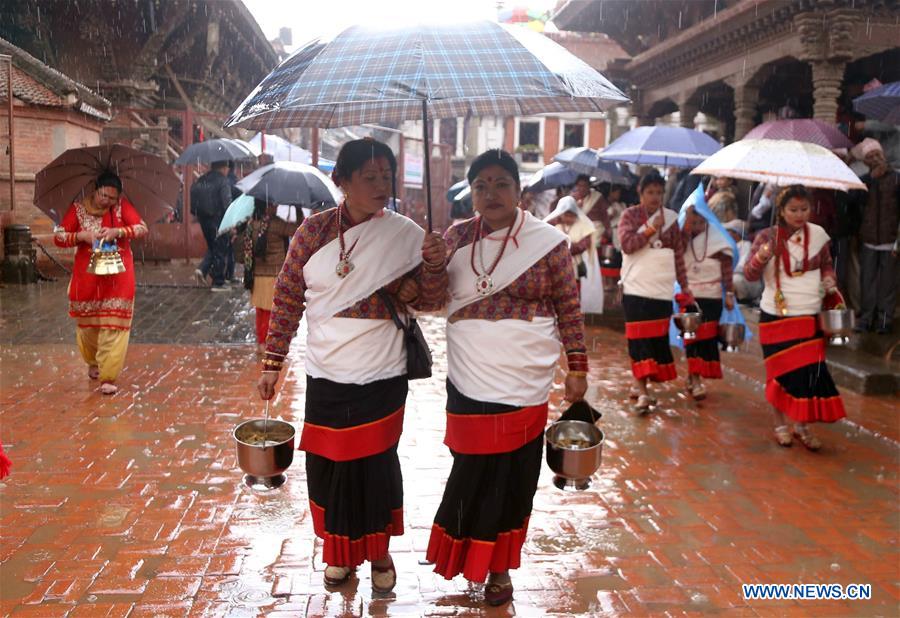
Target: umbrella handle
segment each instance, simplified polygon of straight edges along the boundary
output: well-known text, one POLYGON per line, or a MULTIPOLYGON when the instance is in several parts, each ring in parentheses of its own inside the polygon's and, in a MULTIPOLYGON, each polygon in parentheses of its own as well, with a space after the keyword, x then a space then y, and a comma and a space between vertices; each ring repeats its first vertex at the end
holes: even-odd
POLYGON ((428 132, 427 100, 423 98, 422 103, 423 133, 424 157, 424 186, 426 198, 427 218, 427 229, 429 233, 433 231, 431 189, 430 164, 430 148, 428 132))

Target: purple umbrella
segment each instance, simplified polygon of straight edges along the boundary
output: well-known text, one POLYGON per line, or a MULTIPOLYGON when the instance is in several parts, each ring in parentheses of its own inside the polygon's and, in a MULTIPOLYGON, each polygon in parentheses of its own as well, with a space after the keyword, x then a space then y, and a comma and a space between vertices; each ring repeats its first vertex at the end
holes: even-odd
POLYGON ((831 150, 852 148, 853 144, 848 138, 835 127, 818 119, 788 119, 766 122, 756 127, 746 134, 743 139, 760 139, 791 140, 816 144, 831 150))

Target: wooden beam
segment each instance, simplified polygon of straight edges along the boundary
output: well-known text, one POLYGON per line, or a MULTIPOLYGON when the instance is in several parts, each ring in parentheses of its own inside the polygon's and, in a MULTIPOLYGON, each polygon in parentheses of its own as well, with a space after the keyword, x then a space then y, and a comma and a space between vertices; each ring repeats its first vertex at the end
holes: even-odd
POLYGON ((193 112, 193 107, 191 101, 182 87, 180 82, 169 64, 165 64, 164 68, 169 79, 172 83, 185 105, 187 110, 193 112))

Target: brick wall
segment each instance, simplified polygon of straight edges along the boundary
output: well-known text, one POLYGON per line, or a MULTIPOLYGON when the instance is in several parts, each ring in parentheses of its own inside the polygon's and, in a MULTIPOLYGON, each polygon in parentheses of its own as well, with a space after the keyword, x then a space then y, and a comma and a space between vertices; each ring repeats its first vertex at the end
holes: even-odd
POLYGON ((560 132, 560 119, 547 117, 544 122, 544 142, 543 159, 545 166, 554 160, 551 158, 559 152, 560 132))
MULTIPOLYGON (((15 208, 10 212, 9 177, 8 157, 0 155, 0 213, 4 213, 0 221, 0 229, 11 223, 30 225, 33 236, 58 257, 70 261, 71 250, 59 250, 52 246, 53 221, 33 205, 35 174, 65 150, 72 148, 99 144, 101 124, 78 112, 62 109, 27 106, 17 106, 14 112, 15 159, 15 208)), ((7 132, 8 123, 5 106, 0 117, 0 131, 7 132)), ((64 213, 68 205, 60 204, 60 214, 64 213)), ((2 254, 2 234, 0 234, 0 254, 2 254)), ((39 251, 39 258, 47 259, 39 251)))
POLYGON ((589 125, 589 130, 588 147, 596 149, 601 149, 607 146, 606 139, 606 121, 602 119, 591 119, 589 125))

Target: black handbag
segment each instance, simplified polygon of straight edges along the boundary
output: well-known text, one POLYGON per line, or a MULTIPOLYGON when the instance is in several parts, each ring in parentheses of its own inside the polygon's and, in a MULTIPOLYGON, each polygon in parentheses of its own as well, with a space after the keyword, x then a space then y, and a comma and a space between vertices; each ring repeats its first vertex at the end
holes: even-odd
POLYGON ((407 355, 407 376, 408 380, 425 379, 432 377, 432 358, 430 350, 422 332, 415 318, 409 315, 405 324, 400 318, 389 295, 383 289, 379 289, 377 293, 388 309, 394 322, 399 330, 403 331, 404 337, 404 343, 407 355))

